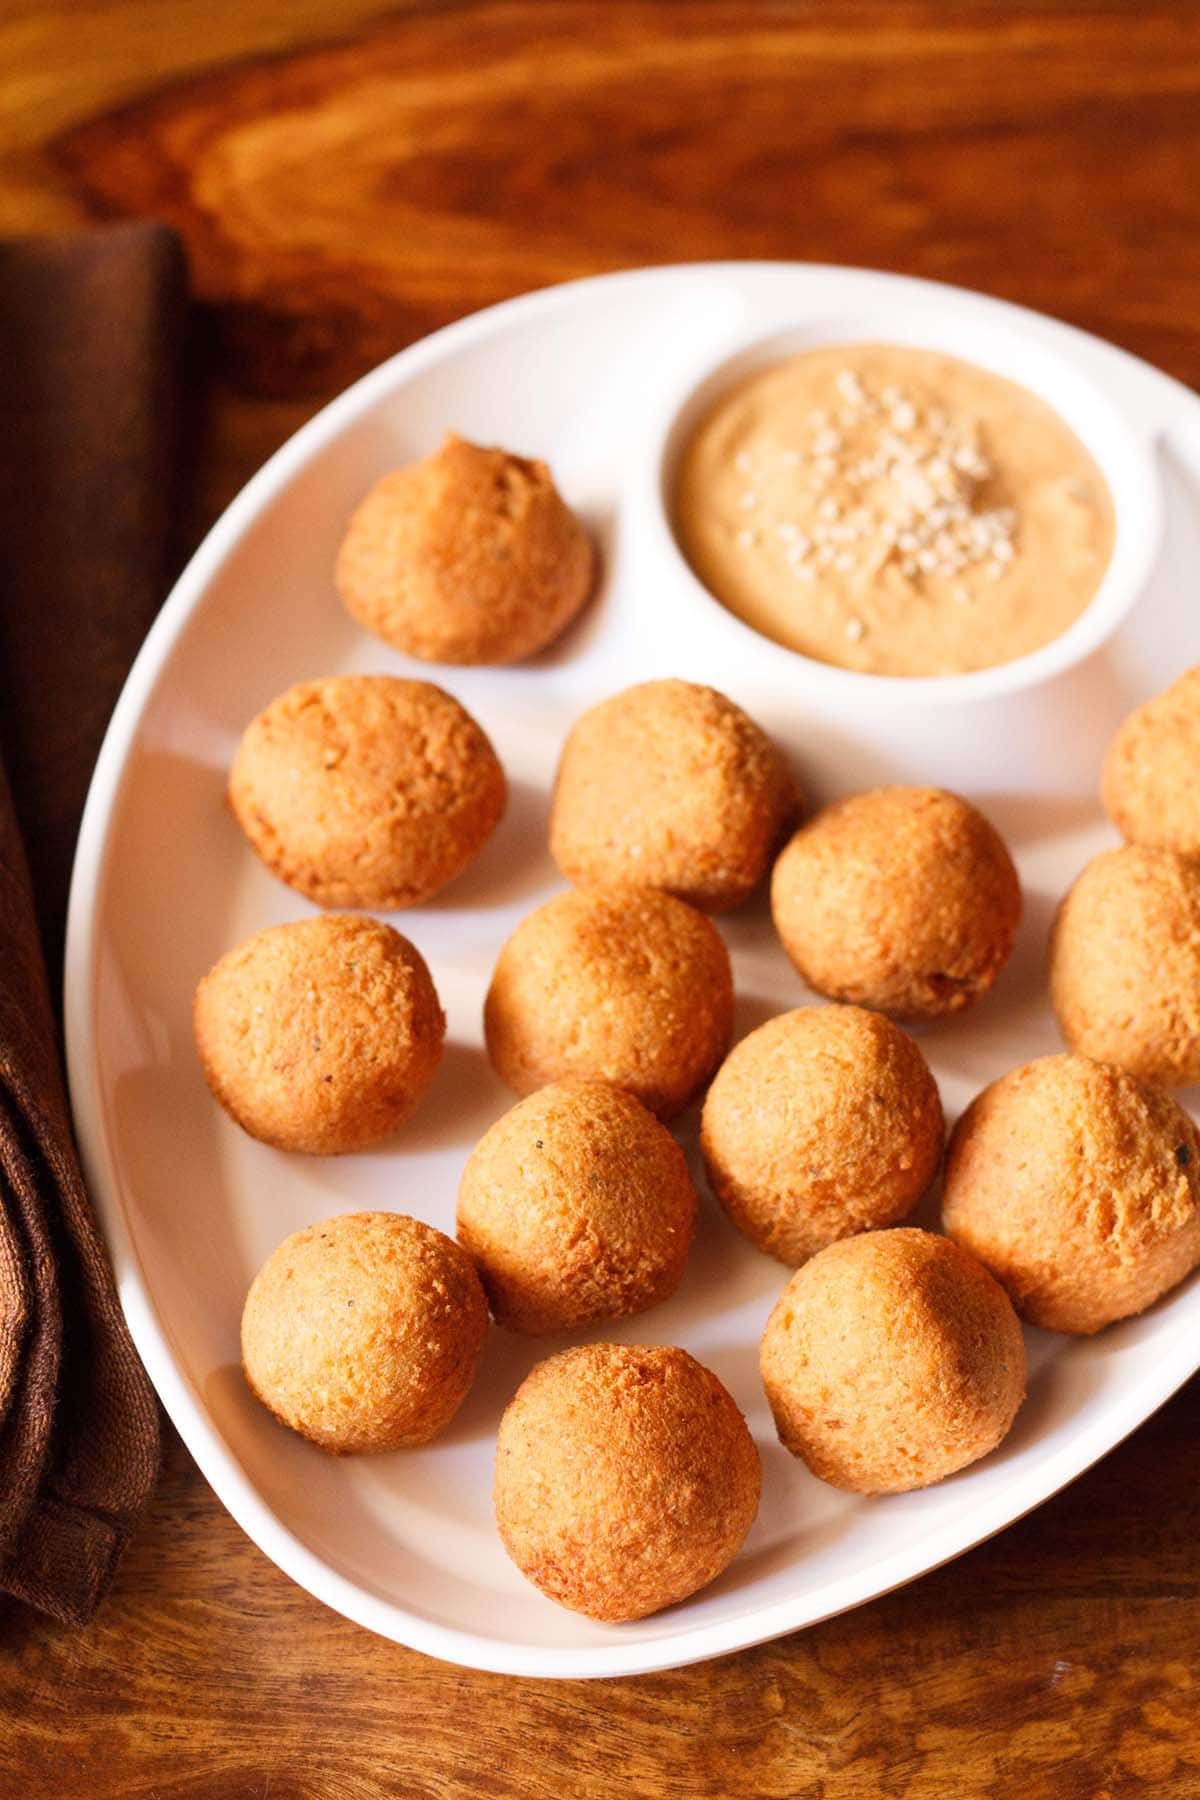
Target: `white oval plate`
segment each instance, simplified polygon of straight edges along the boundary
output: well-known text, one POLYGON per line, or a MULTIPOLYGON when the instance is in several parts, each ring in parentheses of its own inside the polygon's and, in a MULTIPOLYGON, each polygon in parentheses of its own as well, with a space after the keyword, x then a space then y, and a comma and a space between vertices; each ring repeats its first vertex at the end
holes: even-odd
MULTIPOLYGON (((537 1676, 608 1676, 686 1664, 791 1631, 887 1591, 974 1545, 1048 1497, 1131 1431, 1200 1365, 1200 1285, 1192 1281, 1144 1317, 1079 1343, 1030 1332, 1030 1396, 1000 1452, 933 1490, 883 1500, 846 1496, 816 1481, 777 1445, 757 1377, 757 1340, 786 1271, 750 1249, 708 1202, 682 1289, 665 1307, 593 1337, 683 1344, 720 1375, 747 1414, 766 1463, 762 1511, 741 1556, 717 1583, 684 1605, 629 1626, 601 1626, 559 1608, 527 1584, 501 1551, 489 1501, 499 1411, 532 1363, 559 1346, 492 1332, 479 1384, 445 1437, 423 1450, 358 1460, 330 1460, 277 1426, 249 1396, 238 1369, 239 1312, 252 1273, 285 1234, 343 1209, 411 1211, 452 1233, 457 1179, 471 1144, 511 1101, 482 1056, 480 1006, 494 957, 514 923, 558 885, 545 845, 549 783, 568 723, 599 695, 658 673, 697 678, 725 689, 785 742, 816 799, 888 779, 948 784, 978 798, 1013 844, 1027 893, 1026 918, 1012 965, 977 1012, 921 1033, 952 1118, 987 1080, 1059 1043, 1044 997, 1044 940, 1054 902, 1084 862, 1113 838, 1094 799, 1101 751, 1123 713, 1200 656, 1200 402, 1156 371, 1072 329, 987 299, 877 273, 791 265, 729 264, 630 272, 542 292, 475 316, 402 353, 331 404, 268 462, 218 523, 178 583, 130 675, 97 767, 80 839, 70 912, 66 988, 70 1080, 82 1147, 134 1338, 174 1423, 219 1496, 260 1548, 318 1598, 382 1635, 464 1665, 537 1676), (657 516, 657 456, 675 408, 707 371, 759 336, 844 314, 884 335, 897 306, 949 310, 984 351, 990 330, 1023 334, 1101 384, 1132 430, 1153 438, 1167 504, 1156 574, 1121 631, 1079 668, 1038 689, 964 707, 852 705, 699 596, 667 551, 657 516), (380 1153, 336 1160, 286 1157, 248 1139, 211 1102, 192 1049, 189 1002, 199 974, 250 931, 310 910, 256 863, 223 804, 225 772, 245 721, 295 679, 351 669, 431 674, 461 698, 491 733, 513 780, 511 811, 479 863, 438 902, 396 919, 428 957, 450 1019, 446 1066, 411 1128, 380 1153), (604 588, 585 618, 538 664, 511 670, 435 670, 411 664, 355 629, 333 595, 331 568, 348 513, 379 472, 429 450, 448 428, 549 460, 568 498, 590 521, 604 552, 604 588)), ((720 922, 734 953, 741 1032, 805 999, 760 901, 720 922)))

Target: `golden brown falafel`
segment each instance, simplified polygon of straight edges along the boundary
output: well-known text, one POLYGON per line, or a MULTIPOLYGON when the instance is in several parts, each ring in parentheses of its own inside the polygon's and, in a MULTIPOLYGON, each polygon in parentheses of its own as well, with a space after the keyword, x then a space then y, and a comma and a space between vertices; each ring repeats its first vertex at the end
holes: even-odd
POLYGON ((546 464, 473 444, 451 432, 436 452, 382 477, 354 513, 337 560, 336 583, 346 607, 365 628, 406 653, 422 660, 454 664, 508 664, 528 658, 557 638, 586 602, 593 587, 595 554, 590 538, 558 493, 546 464))
POLYGON ((520 923, 500 952, 484 1007, 488 1053, 497 1072, 519 1095, 571 1077, 611 1082, 632 1092, 656 1115, 667 1119, 682 1109, 711 1075, 728 1045, 733 1019, 733 984, 728 952, 712 921, 674 897, 660 891, 587 889, 559 894, 520 923))
POLYGON ((785 950, 808 985, 829 998, 876 1008, 899 1017, 943 1014, 962 1009, 990 989, 1012 949, 1021 909, 1020 885, 1012 860, 996 830, 971 803, 944 790, 894 786, 857 794, 825 808, 795 835, 776 863, 772 879, 772 911, 785 950))
POLYGON ((1180 1087, 1200 1081, 1200 861, 1163 848, 1128 845, 1099 855, 1083 870, 1061 904, 1051 936, 1049 993, 1068 1047, 1095 1060, 1113 1063, 1143 1078, 1180 1087))
POLYGON ((662 888, 705 911, 720 912, 743 902, 763 877, 784 829, 798 810, 798 795, 782 755, 768 737, 739 707, 716 690, 681 680, 660 680, 634 686, 598 704, 580 718, 568 736, 559 764, 551 820, 551 851, 563 875, 575 883, 662 888))
POLYGON ((429 971, 417 948, 388 925, 360 915, 327 914, 262 930, 226 954, 198 984, 193 1012, 196 1043, 206 1078, 216 1099, 249 1134, 281 1149, 335 1155, 363 1149, 389 1136, 410 1116, 434 1077, 441 1058, 445 1021, 429 971))
POLYGON ((855 1007, 831 1005, 797 1010, 767 1021, 732 1050, 708 1090, 702 1116, 701 1145, 712 1189, 736 1225, 761 1249, 794 1267, 836 1239, 867 1229, 890 1225, 909 1213, 936 1174, 945 1134, 937 1086, 915 1041, 883 1015, 855 1007))
POLYGON ((507 1552, 530 1581, 558 1603, 596 1619, 619 1621, 640 1618, 680 1601, 715 1579, 735 1557, 755 1518, 761 1489, 761 1460, 744 1418, 719 1379, 685 1352, 677 1348, 597 1344, 573 1348, 536 1365, 508 1406, 499 1427, 495 1484, 496 1521, 507 1552))
POLYGON ((292 1234, 272 1253, 251 1285, 242 1319, 242 1358, 247 1381, 259 1400, 284 1423, 326 1451, 343 1454, 386 1451, 425 1443, 443 1429, 462 1403, 479 1367, 487 1328, 487 1304, 474 1266, 458 1245, 425 1223, 398 1214, 378 1212, 342 1215, 292 1234))
POLYGON ((975 1099, 955 1128, 948 1158, 943 1207, 944 1228, 1002 1281, 1018 1310, 1036 1326, 1089 1335, 1120 1318, 1143 1311, 1200 1263, 1200 1137, 1190 1119, 1165 1092, 1117 1068, 1066 1053, 1037 1059, 991 1084, 975 1099))
POLYGON ((532 1335, 565 1330, 645 1311, 671 1295, 682 1277, 695 1220, 697 1199, 684 1154, 664 1126, 630 1093, 605 1083, 567 1082, 544 1087, 512 1108, 487 1131, 468 1159, 458 1192, 457 1236, 477 1265, 497 1323, 532 1335))
POLYGON ((479 853, 501 817, 506 801, 506 779, 492 745, 474 719, 454 698, 430 683, 379 676, 346 676, 299 683, 275 700, 245 729, 231 773, 229 793, 233 811, 255 851, 278 878, 323 906, 391 909, 412 906, 430 898, 458 876, 479 853))
POLYGON ((807 1262, 791 1279, 772 1313, 761 1346, 761 1375, 782 1442, 819 1477, 839 1488, 866 1493, 901 1492, 934 1484, 992 1451, 1006 1435, 1024 1396, 1026 1361, 1020 1325, 1006 1292, 975 1258, 948 1239, 909 1227, 863 1234, 834 1243, 807 1262))
POLYGON ((1200 855, 1200 666, 1188 671, 1162 693, 1133 712, 1120 727, 1108 751, 1103 770, 1102 795, 1107 811, 1127 841, 1170 849, 1186 855, 1200 855))

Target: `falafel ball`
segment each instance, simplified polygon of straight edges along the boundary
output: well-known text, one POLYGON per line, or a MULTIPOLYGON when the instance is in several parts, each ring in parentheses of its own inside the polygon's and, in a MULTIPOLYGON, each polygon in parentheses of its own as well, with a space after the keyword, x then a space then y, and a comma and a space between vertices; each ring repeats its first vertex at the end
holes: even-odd
POLYGON ((1036 1326, 1090 1336, 1115 1320, 1141 1312, 1186 1276, 1200 1261, 1200 1135, 1184 1111, 1163 1091, 1117 1068, 1066 1053, 1037 1059, 994 1082, 975 1099, 955 1128, 948 1158, 943 1207, 944 1228, 1002 1281, 1018 1310, 1036 1326))
POLYGON ((739 1408, 716 1376, 681 1349, 604 1343, 572 1348, 535 1366, 503 1414, 499 1432, 494 1493, 498 1528, 506 1550, 523 1574, 546 1595, 573 1610, 607 1622, 635 1620, 683 1600, 716 1578, 736 1556, 755 1518, 762 1485, 759 1453, 739 1408))
POLYGON ((506 1328, 533 1335, 568 1330, 645 1311, 671 1295, 682 1277, 695 1222, 697 1198, 684 1154, 666 1129, 632 1094, 602 1082, 566 1082, 545 1087, 519 1103, 490 1128, 469 1157, 458 1192, 457 1236, 479 1269, 495 1320, 506 1328))
POLYGON ((1050 996, 1064 1038, 1071 1050, 1168 1086, 1184 1086, 1200 1081, 1200 861, 1163 848, 1130 844, 1097 856, 1081 873, 1060 906, 1050 941, 1050 996))
POLYGON ((869 1006, 899 1017, 934 1016, 960 1010, 988 991, 1011 953, 1021 910, 1020 886, 1012 859, 999 834, 975 807, 957 795, 938 789, 892 786, 861 793, 826 807, 796 834, 777 861, 772 878, 772 911, 786 952, 808 986, 832 999, 869 1006))
POLYGON ((944 1124, 938 1088, 918 1046, 909 1035, 883 1015, 856 1007, 831 1005, 796 1010, 769 1020, 737 1045, 718 1072, 704 1100, 700 1142, 712 1189, 735 1224, 761 1249, 795 1268, 833 1241, 864 1230, 893 1224, 910 1212, 935 1175, 943 1148, 944 1124))
POLYGON ((388 1137, 411 1115, 433 1079, 442 1057, 445 1020, 429 970, 416 947, 385 923, 358 914, 327 914, 265 929, 228 952, 198 984, 193 1011, 195 1038, 204 1073, 215 1098, 247 1133, 280 1149, 315 1154, 338 1154, 361 1150, 388 1137))
POLYGON ((819 1252, 792 1277, 771 1314, 761 1345, 760 1370, 781 1442, 820 1478, 841 1489, 874 1494, 901 1492, 932 1485, 991 1452, 1007 1434, 1025 1394, 1026 1359, 1020 1324, 1005 1290, 974 1257, 948 1239, 912 1228, 899 1228, 846 1238, 819 1252))
POLYGON ((298 683, 266 708, 244 731, 228 784, 231 807, 253 848, 274 875, 322 906, 392 909, 413 906, 432 897, 463 872, 484 846, 504 811, 507 782, 488 736, 459 702, 431 683, 380 676, 345 676, 298 683))
POLYGON ((1197 665, 1163 692, 1133 712, 1120 727, 1107 753, 1102 776, 1102 798, 1109 815, 1127 840, 1200 857, 1200 669, 1197 665))
POLYGON ((551 852, 565 878, 575 883, 663 888, 704 911, 719 912, 741 904, 759 883, 786 827, 798 810, 798 795, 782 755, 764 732, 738 706, 714 689, 679 680, 659 680, 631 687, 598 704, 580 718, 568 737, 559 763, 551 819, 551 852))
POLYGON ((338 1454, 381 1452, 426 1443, 445 1427, 466 1397, 481 1360, 487 1328, 487 1303, 472 1261, 455 1242, 423 1222, 394 1213, 372 1212, 341 1215, 290 1235, 266 1261, 249 1290, 241 1323, 242 1360, 247 1382, 259 1400, 286 1425, 326 1451, 338 1454))
POLYGON ((508 664, 528 658, 557 638, 588 600, 594 582, 595 552, 588 534, 559 494, 546 464, 475 444, 449 432, 438 451, 382 477, 353 514, 337 560, 336 582, 345 606, 364 628, 420 660, 452 664, 508 664))
POLYGON ((503 945, 486 998, 484 1018, 488 1053, 499 1076, 521 1096, 568 1077, 605 1081, 627 1089, 661 1119, 678 1113, 709 1078, 727 1048, 733 1023, 733 985, 729 956, 719 932, 709 919, 673 896, 660 891, 586 889, 559 894, 527 916, 503 945))

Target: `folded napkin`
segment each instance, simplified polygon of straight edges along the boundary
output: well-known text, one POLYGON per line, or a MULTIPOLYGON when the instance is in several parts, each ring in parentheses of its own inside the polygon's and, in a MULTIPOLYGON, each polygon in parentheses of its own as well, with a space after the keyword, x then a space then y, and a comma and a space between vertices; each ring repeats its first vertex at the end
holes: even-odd
POLYGON ((136 225, 0 245, 0 405, 7 453, 0 468, 0 1590, 71 1624, 88 1619, 105 1591, 123 1544, 152 1491, 159 1458, 158 1408, 125 1326, 73 1143, 47 966, 58 980, 71 856, 88 779, 118 688, 165 590, 178 462, 185 285, 179 242, 162 227, 136 225))

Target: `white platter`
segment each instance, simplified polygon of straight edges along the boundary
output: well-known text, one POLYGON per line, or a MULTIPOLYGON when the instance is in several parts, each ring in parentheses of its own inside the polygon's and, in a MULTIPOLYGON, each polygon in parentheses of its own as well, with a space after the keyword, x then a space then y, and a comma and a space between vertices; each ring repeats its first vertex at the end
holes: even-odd
MULTIPOLYGON (((756 1373, 757 1338, 786 1272, 745 1245, 708 1201, 684 1284, 667 1306, 591 1337, 682 1344, 719 1373, 747 1414, 765 1460, 763 1509, 741 1556, 718 1583, 684 1605, 630 1626, 602 1626, 562 1610, 528 1586, 502 1552, 491 1518, 492 1449, 498 1414, 528 1368, 558 1342, 525 1343, 493 1330, 480 1382, 447 1435, 426 1449, 375 1459, 329 1460, 277 1426, 246 1392, 237 1367, 239 1310, 252 1273, 285 1234, 335 1212, 371 1206, 415 1213, 451 1233, 460 1166, 482 1130, 512 1102, 482 1056, 480 1005, 496 951, 517 920, 559 885, 545 848, 548 789, 566 726, 593 698, 657 673, 696 678, 724 688, 783 740, 817 800, 887 779, 946 784, 977 798, 1012 843, 1027 893, 1026 916, 1012 965, 976 1013, 920 1032, 952 1119, 985 1081, 1060 1044, 1044 998, 1044 938, 1055 901, 1089 856, 1114 839, 1094 799, 1101 751, 1122 714, 1200 656, 1200 401, 1158 372, 1077 331, 990 300, 883 274, 798 265, 728 264, 644 270, 566 286, 491 309, 407 350, 337 399, 277 454, 228 510, 180 579, 131 674, 100 757, 81 835, 69 920, 66 989, 70 1081, 82 1147, 135 1340, 174 1423, 223 1502, 263 1551, 315 1595, 377 1633, 461 1664, 536 1676, 611 1676, 694 1662, 802 1627, 889 1590, 981 1541, 1045 1499, 1125 1436, 1200 1366, 1200 1286, 1194 1280, 1145 1316, 1083 1343, 1030 1332, 1030 1394, 1009 1439, 993 1457, 929 1492, 867 1501, 826 1488, 777 1446, 756 1373), (812 678, 802 661, 759 640, 699 594, 673 557, 658 514, 658 455, 675 410, 714 367, 759 337, 845 317, 865 336, 924 309, 985 361, 991 333, 1054 356, 1105 390, 1125 429, 1150 443, 1166 506, 1155 572, 1124 624, 1081 665, 1027 690, 964 703, 901 700, 812 678), (348 669, 430 674, 462 699, 492 735, 513 780, 511 811, 479 863, 439 901, 395 920, 427 955, 449 1016, 449 1051, 437 1084, 408 1131, 378 1154, 335 1160, 284 1156, 246 1138, 211 1103, 192 1050, 189 1003, 197 976, 244 934, 310 910, 257 865, 223 805, 224 776, 244 722, 293 680, 348 669), (436 670, 407 662, 355 629, 335 599, 330 572, 347 513, 379 472, 431 449, 446 428, 549 460, 566 495, 595 528, 607 569, 599 600, 553 652, 518 670, 436 670)), ((720 922, 735 957, 740 1032, 806 999, 758 902, 720 922)))

